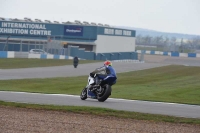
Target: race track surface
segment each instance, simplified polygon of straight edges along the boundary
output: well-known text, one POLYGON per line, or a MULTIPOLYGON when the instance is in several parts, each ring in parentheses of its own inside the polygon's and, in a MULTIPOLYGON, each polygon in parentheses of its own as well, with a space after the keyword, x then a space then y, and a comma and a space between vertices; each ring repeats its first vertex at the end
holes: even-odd
MULTIPOLYGON (((190 105, 167 103, 154 102, 140 101, 129 100, 117 99, 112 99, 110 98, 106 101, 102 103, 92 99, 88 99, 85 101, 80 100, 79 96, 61 95, 40 94, 22 93, 18 93, 2 91, 0 93, 0 100, 7 101, 27 103, 47 104, 60 105, 86 106, 102 107, 111 109, 131 111, 147 113, 169 115, 181 117, 196 118, 200 118, 200 106, 194 105, 190 105)), ((6 70, 0 69, 0 80, 18 79, 33 78, 42 78, 61 77, 65 77, 80 76, 87 75, 96 68, 102 66, 102 63, 93 63, 89 64, 80 64, 77 69, 72 66, 66 66, 46 67, 34 68, 12 69, 6 70)), ((134 71, 152 68, 169 65, 173 64, 174 65, 196 66, 200 66, 200 58, 186 58, 163 56, 159 56, 145 55, 145 63, 123 62, 113 62, 113 65, 118 73, 125 72, 134 71)))
POLYGON ((12 92, 0 91, 0 100, 14 102, 26 103, 39 104, 60 105, 82 106, 86 106, 99 107, 112 109, 119 110, 130 111, 146 113, 167 115, 180 117, 193 118, 200 118, 200 106, 192 105, 177 104, 171 103, 152 102, 133 100, 116 99, 110 98, 108 99, 104 102, 99 102, 95 99, 91 99, 81 100, 79 96, 67 95, 61 94, 63 95, 55 94, 44 94, 32 93, 16 92, 12 92))
MULTIPOLYGON (((62 66, 48 67, 30 68, 12 69, 0 69, 0 80, 17 79, 36 78, 42 78, 61 77, 67 77, 78 76, 87 75, 94 70, 99 67, 103 66, 103 63, 91 63, 89 64, 80 64, 79 63, 78 68, 75 68, 71 65, 62 66)), ((146 69, 163 66, 167 65, 169 64, 153 63, 142 63, 124 62, 113 62, 113 65, 116 70, 117 73, 131 71, 146 69)))

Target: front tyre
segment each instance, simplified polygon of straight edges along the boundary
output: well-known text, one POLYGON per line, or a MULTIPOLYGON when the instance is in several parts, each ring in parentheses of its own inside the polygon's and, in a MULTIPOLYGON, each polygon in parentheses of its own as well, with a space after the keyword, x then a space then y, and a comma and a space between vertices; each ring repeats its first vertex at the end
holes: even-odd
POLYGON ((103 90, 100 95, 99 93, 97 96, 98 101, 100 102, 104 102, 106 99, 107 101, 107 99, 111 94, 111 86, 106 84, 104 88, 102 88, 103 90))
POLYGON ((83 100, 87 99, 87 88, 84 88, 81 93, 80 96, 81 100, 83 100))

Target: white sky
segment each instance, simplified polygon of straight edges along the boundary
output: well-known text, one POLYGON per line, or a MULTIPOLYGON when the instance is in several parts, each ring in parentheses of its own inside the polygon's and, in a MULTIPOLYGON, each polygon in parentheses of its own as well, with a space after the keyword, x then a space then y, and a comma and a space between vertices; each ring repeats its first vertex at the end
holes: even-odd
POLYGON ((97 0, 34 0, 0 0, 0 17, 11 18, 21 18, 28 17, 34 19, 36 18, 44 20, 54 20, 62 22, 67 21, 72 21, 76 20, 92 22, 107 24, 115 26, 123 26, 132 27, 143 28, 166 32, 170 32, 192 34, 200 35, 200 0, 97 0))

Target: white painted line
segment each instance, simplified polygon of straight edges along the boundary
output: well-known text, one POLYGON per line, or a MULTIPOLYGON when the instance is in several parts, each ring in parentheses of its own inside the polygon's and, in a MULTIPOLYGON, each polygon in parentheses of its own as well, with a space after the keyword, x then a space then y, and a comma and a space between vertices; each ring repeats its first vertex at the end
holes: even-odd
POLYGON ((21 92, 7 91, 0 91, 1 92, 15 93, 18 94, 27 94, 36 95, 40 94, 38 95, 43 95, 56 96, 63 96, 76 97, 81 97, 77 95, 60 94, 53 94, 39 93, 35 93, 25 92, 21 92))
MULTIPOLYGON (((178 105, 185 106, 183 105, 195 106, 199 106, 197 105, 183 104, 175 103, 161 102, 148 101, 136 100, 123 99, 111 98, 107 98, 110 100, 119 101, 134 102, 152 103, 163 104, 178 105)), ((81 97, 79 95, 75 95, 61 94, 52 94, 38 93, 34 93, 24 92, 20 92, 6 91, 0 91, 1 94, 1 92, 12 93, 24 94, 39 95, 37 94, 42 95, 57 96, 72 97, 81 97)))

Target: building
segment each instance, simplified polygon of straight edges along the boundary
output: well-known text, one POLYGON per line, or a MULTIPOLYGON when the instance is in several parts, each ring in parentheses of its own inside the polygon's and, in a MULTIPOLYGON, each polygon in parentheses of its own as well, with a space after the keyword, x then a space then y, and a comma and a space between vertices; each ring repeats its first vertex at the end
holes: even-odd
POLYGON ((24 18, 23 20, 17 19, 8 19, 0 18, 0 51, 14 51, 27 52, 31 49, 42 49, 49 53, 54 54, 59 54, 71 56, 77 56, 82 59, 103 60, 107 59, 111 60, 126 59, 137 59, 137 54, 135 51, 135 39, 136 31, 132 30, 116 28, 98 23, 81 22, 77 20, 73 22, 64 22, 60 23, 56 21, 52 22, 48 20, 42 21, 38 19, 32 20, 28 18, 24 18))

